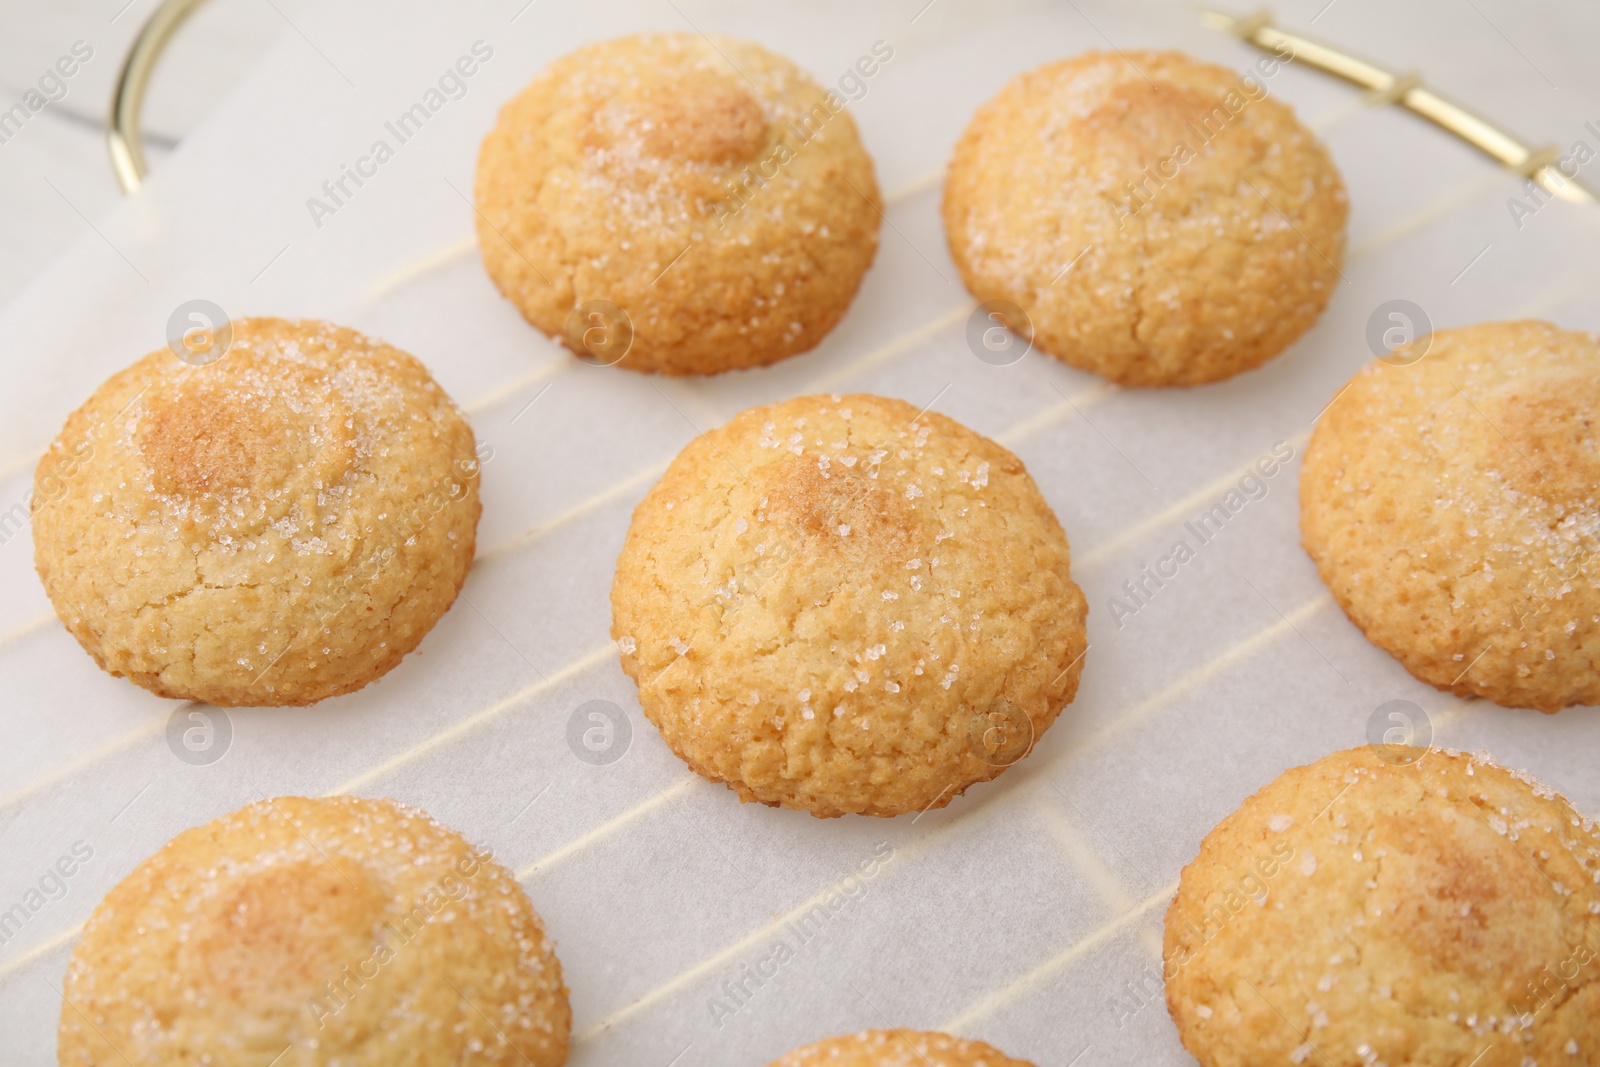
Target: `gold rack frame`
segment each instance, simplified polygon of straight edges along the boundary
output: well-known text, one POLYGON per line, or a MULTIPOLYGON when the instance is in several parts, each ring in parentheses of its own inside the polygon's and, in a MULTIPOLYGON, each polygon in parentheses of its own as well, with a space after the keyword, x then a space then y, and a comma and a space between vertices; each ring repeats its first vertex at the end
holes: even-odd
POLYGON ((1451 133, 1512 170, 1527 177, 1557 197, 1576 203, 1596 202, 1600 197, 1575 177, 1563 174, 1558 165, 1559 149, 1553 146, 1534 149, 1469 109, 1425 87, 1416 72, 1398 74, 1326 44, 1276 27, 1270 8, 1237 16, 1217 9, 1200 8, 1200 18, 1206 25, 1235 35, 1258 48, 1280 54, 1290 49, 1294 60, 1369 90, 1377 101, 1398 104, 1451 133))
POLYGON ((141 111, 146 88, 167 43, 203 0, 163 0, 135 37, 117 77, 107 121, 106 138, 113 172, 123 192, 130 193, 138 189, 149 169, 143 153, 140 125, 141 111))
MULTIPOLYGON (((1417 73, 1399 74, 1315 40, 1277 27, 1270 8, 1239 16, 1211 8, 1199 8, 1201 22, 1270 52, 1292 51, 1294 60, 1369 90, 1379 101, 1396 103, 1462 139, 1501 164, 1526 177, 1561 199, 1578 203, 1600 201, 1600 196, 1575 177, 1561 173, 1557 147, 1532 148, 1471 110, 1425 87, 1417 73)), ((120 70, 111 103, 106 135, 113 170, 123 192, 135 192, 148 172, 141 145, 140 118, 145 90, 167 43, 185 21, 205 0, 163 0, 137 35, 120 70)))

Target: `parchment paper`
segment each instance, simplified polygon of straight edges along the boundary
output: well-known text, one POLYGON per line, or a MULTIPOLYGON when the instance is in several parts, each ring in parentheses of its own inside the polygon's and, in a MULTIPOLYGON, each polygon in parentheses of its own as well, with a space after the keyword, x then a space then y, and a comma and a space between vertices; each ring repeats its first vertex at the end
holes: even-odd
MULTIPOLYGON (((1516 223, 1507 204, 1521 183, 1438 131, 1313 72, 1287 67, 1265 84, 1323 134, 1351 190, 1350 250, 1332 306, 1308 337, 1260 370, 1204 389, 1121 391, 1035 352, 1007 367, 976 359, 965 336, 971 304, 947 255, 938 215, 938 170, 975 107, 1023 69, 1092 48, 1177 47, 1242 70, 1259 55, 1167 1, 800 3, 347 0, 298 15, 263 65, 141 192, 122 203, 0 317, 0 512, 24 500, 36 455, 101 379, 162 343, 167 316, 184 300, 205 297, 232 313, 327 317, 381 336, 426 361, 494 451, 484 470, 480 556, 459 602, 399 669, 361 692, 304 710, 237 710, 207 719, 99 672, 54 618, 32 569, 29 536, 12 521, 0 546, 0 911, 22 903, 27 918, 0 948, 0 1061, 49 1064, 72 933, 108 889, 172 835, 263 795, 351 791, 419 804, 515 868, 556 940, 575 1008, 574 1065, 759 1065, 808 1040, 867 1027, 951 1028, 1047 1066, 1188 1063, 1159 999, 1159 927, 1179 871, 1210 826, 1285 768, 1368 740, 1368 719, 1386 700, 1409 699, 1427 715, 1435 740, 1535 771, 1591 813, 1600 808, 1599 720, 1589 708, 1550 717, 1455 700, 1413 680, 1341 616, 1299 546, 1295 480, 1312 419, 1370 353, 1367 321, 1385 300, 1413 300, 1439 326, 1538 314, 1570 327, 1600 328, 1594 211, 1551 202, 1516 223), (748 406, 805 392, 862 390, 931 405, 1018 451, 1063 521, 1092 611, 1082 690, 1027 760, 943 810, 912 818, 832 820, 750 806, 689 773, 644 719, 607 638, 611 572, 632 507, 683 443, 748 406), (499 106, 543 64, 583 42, 630 30, 693 28, 760 39, 832 85, 880 40, 894 51, 852 106, 890 202, 878 258, 847 318, 817 350, 766 370, 668 382, 579 364, 529 327, 494 290, 469 247, 475 150, 499 106), (336 211, 315 219, 307 204, 479 40, 493 57, 336 211), (1175 575, 1136 602, 1125 591, 1186 537, 1195 551, 1175 575), (1246 502, 1203 544, 1184 525, 1236 488, 1246 502), (591 701, 615 705, 610 749, 597 755, 580 740, 591 701), (1278 450, 1274 474, 1240 485, 1252 463, 1278 450), (70 878, 50 875, 77 848, 70 878)), ((1279 7, 1281 21, 1429 78, 1529 136, 1597 146, 1592 16, 1572 7, 1409 5, 1320 1, 1279 7)))

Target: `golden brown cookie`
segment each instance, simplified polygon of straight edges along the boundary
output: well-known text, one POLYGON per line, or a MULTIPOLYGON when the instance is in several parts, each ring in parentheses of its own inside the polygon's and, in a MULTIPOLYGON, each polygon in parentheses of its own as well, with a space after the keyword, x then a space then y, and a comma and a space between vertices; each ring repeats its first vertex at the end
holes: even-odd
POLYGON ((902 401, 856 395, 800 398, 750 410, 688 444, 638 507, 622 551, 612 592, 613 627, 625 671, 638 683, 641 706, 671 748, 697 772, 734 789, 743 800, 808 810, 819 817, 858 813, 887 816, 939 806, 1022 758, 1075 693, 1086 645, 1084 597, 1070 576, 1067 537, 1019 459, 999 445, 936 413, 921 413, 902 401))
POLYGON ((1365 747, 1337 753, 1282 774, 1207 834, 1167 913, 1164 954, 1168 1006, 1184 1044, 1204 1067, 1254 1067, 1271 1064, 1371 1067, 1379 1063, 1415 1067, 1502 1067, 1591 1063, 1600 1050, 1600 832, 1561 798, 1524 773, 1499 768, 1481 754, 1365 747))
POLYGON ((1127 386, 1195 384, 1222 379, 1259 365, 1291 344, 1318 319, 1340 275, 1347 208, 1345 189, 1325 150, 1286 106, 1268 96, 1264 81, 1171 52, 1090 53, 1041 67, 1015 79, 978 111, 954 150, 946 180, 943 210, 950 250, 969 290, 981 301, 1012 301, 1028 315, 1035 343, 1053 356, 1127 386))
POLYGON ((465 1063, 528 1067, 559 1067, 566 1059, 571 1017, 559 964, 524 890, 488 853, 419 811, 385 800, 284 798, 261 801, 178 835, 110 891, 87 922, 67 971, 58 1043, 62 1067, 100 1065, 249 1064, 261 1067, 389 1067, 465 1063))
POLYGON ((195 366, 163 348, 108 379, 70 419, 38 465, 31 507, 36 567, 62 622, 103 668, 158 694, 226 705, 301 705, 360 688, 396 666, 450 606, 472 560, 479 501, 474 435, 455 405, 416 359, 381 342, 329 323, 262 318, 233 321, 231 348, 217 361, 195 366))
POLYGON ((768 1067, 1034 1067, 1031 1063, 1008 1057, 983 1042, 966 1040, 941 1033, 898 1030, 876 1030, 822 1040, 795 1050, 771 1063, 768 1067))
POLYGON ((1301 527, 1304 545, 1348 617, 1418 678, 1456 694, 1554 713, 1566 705, 1600 702, 1600 339, 1532 320, 1449 329, 1365 367, 1332 402, 1314 430, 1301 475, 1301 527))
POLYGON ((488 274, 533 325, 579 352, 622 367, 666 374, 702 374, 767 364, 815 346, 845 313, 876 251, 881 205, 872 165, 839 95, 824 91, 790 62, 751 42, 687 33, 630 36, 586 46, 556 61, 504 108, 480 152, 476 182, 478 240, 488 274))

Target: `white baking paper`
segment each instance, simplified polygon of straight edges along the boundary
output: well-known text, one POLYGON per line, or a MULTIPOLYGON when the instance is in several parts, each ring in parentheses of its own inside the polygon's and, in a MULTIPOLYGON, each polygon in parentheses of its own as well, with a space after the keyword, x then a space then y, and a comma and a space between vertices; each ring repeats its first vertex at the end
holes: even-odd
MULTIPOLYGON (((459 601, 414 654, 376 685, 308 709, 228 711, 225 755, 207 764, 222 726, 101 673, 55 620, 32 569, 28 533, 8 527, 0 547, 0 910, 40 899, 0 948, 0 1062, 49 1063, 72 933, 109 888, 172 835, 264 795, 351 791, 419 804, 515 868, 556 940, 575 1011, 573 1065, 759 1065, 804 1042, 866 1027, 950 1028, 1046 1066, 1188 1063, 1160 1000, 1159 922, 1179 872, 1208 828, 1285 768, 1367 740, 1368 718, 1385 700, 1410 699, 1430 716, 1435 740, 1534 770, 1591 813, 1600 807, 1600 719, 1581 707, 1554 717, 1455 700, 1413 680, 1340 615, 1298 544, 1296 478, 1312 419, 1365 359, 1367 320, 1384 300, 1411 299, 1439 326, 1536 314, 1578 328, 1600 328, 1595 210, 1551 202, 1516 224, 1508 205, 1520 182, 1414 116, 1365 104, 1354 89, 1290 66, 1267 84, 1324 135, 1351 191, 1350 249, 1333 303, 1310 335, 1260 370, 1202 389, 1121 391, 1036 353, 1004 368, 975 359, 964 334, 971 304, 946 253, 938 214, 939 168, 975 107, 1024 69, 1088 49, 1174 47, 1244 70, 1259 54, 1165 0, 817 2, 478 0, 448 4, 348 0, 304 12, 250 79, 173 158, 0 316, 0 513, 25 499, 36 455, 103 377, 162 344, 167 317, 181 301, 205 297, 234 315, 324 316, 378 335, 424 359, 495 451, 484 469, 481 555, 459 601), (1090 606, 1090 646, 1079 695, 1026 761, 941 810, 916 817, 830 820, 749 805, 688 772, 644 719, 608 639, 611 570, 633 506, 680 446, 749 405, 822 390, 879 392, 943 411, 1019 452, 1067 529, 1090 606), (832 84, 879 40, 895 52, 852 106, 890 201, 879 256, 846 320, 814 351, 767 369, 702 380, 658 380, 579 364, 525 324, 485 278, 468 243, 475 150, 501 103, 550 60, 586 41, 636 29, 693 29, 754 37, 832 84), (306 203, 479 40, 494 52, 447 106, 319 227, 306 203), (1263 455, 1293 453, 1215 537, 1131 614, 1110 605, 1263 455), (585 762, 568 741, 570 721, 592 700, 615 704, 632 734, 619 759, 585 762), (48 872, 76 846, 92 853, 58 889, 48 872)), ((1544 9, 1539 23, 1512 5, 1283 4, 1281 21, 1431 79, 1533 137, 1600 146, 1584 104, 1600 99, 1580 5, 1544 9)))

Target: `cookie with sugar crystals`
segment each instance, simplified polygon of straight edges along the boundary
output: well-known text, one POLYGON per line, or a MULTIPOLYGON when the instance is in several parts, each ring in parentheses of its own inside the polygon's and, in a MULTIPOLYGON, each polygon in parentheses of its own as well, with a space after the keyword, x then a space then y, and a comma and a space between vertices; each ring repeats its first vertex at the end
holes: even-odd
POLYGON ((1291 1064, 1512 1067, 1594 1062, 1600 1044, 1600 831, 1559 796, 1525 773, 1499 768, 1483 754, 1366 745, 1284 772, 1206 835, 1167 912, 1164 949, 1167 1003, 1183 1043, 1204 1067, 1291 1064))
POLYGON ((1568 705, 1600 702, 1600 338, 1533 320, 1445 329, 1364 367, 1334 399, 1315 427, 1301 474, 1301 527, 1304 546, 1343 609, 1374 643, 1391 653, 1417 678, 1461 696, 1480 696, 1503 705, 1555 712, 1568 705))
POLYGON ((835 816, 851 812, 888 816, 939 806, 1022 758, 1075 694, 1086 644, 1084 597, 1070 575, 1068 539, 1020 460, 999 445, 945 417, 890 398, 809 396, 750 410, 688 444, 637 508, 620 557, 612 592, 613 628, 625 671, 637 682, 642 708, 671 748, 699 774, 728 784, 743 799, 835 816))
POLYGON ((31 506, 36 568, 63 624, 103 668, 162 696, 229 705, 301 705, 358 689, 387 672, 415 647, 451 605, 472 561, 480 506, 474 435, 459 410, 416 358, 355 331, 323 322, 254 318, 231 322, 231 346, 216 360, 196 365, 163 348, 109 378, 70 419, 38 464, 31 506))
POLYGON ((1030 1063, 1008 1057, 983 1042, 963 1039, 936 1032, 916 1032, 896 1029, 870 1031, 822 1040, 795 1050, 773 1062, 769 1067, 1034 1067, 1030 1063))
POLYGON ((1006 301, 1021 307, 1037 346, 1071 365, 1130 386, 1188 385, 1220 380, 1257 366, 1285 349, 1317 321, 1339 279, 1348 206, 1344 186, 1326 151, 1254 73, 1244 75, 1173 52, 1132 51, 1124 53, 1091 52, 1022 74, 979 109, 954 150, 945 184, 943 211, 950 250, 968 288, 981 301, 1006 301))
POLYGON ((475 189, 479 243, 487 273, 530 323, 591 361, 671 375, 704 374, 770 363, 814 347, 843 316, 876 252, 882 206, 871 162, 840 96, 824 90, 789 61, 749 41, 684 33, 632 35, 585 46, 555 61, 505 106, 480 150, 475 189))
POLYGON ((326 799, 287 797, 260 801, 176 836, 108 892, 86 924, 67 968, 58 1042, 61 1067, 119 1064, 142 1067, 208 1063, 360 1067, 462 1063, 523 1067, 558 1067, 566 1061, 571 1015, 559 963, 524 889, 487 852, 421 812, 390 801, 345 797, 326 799))

